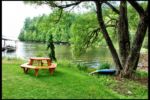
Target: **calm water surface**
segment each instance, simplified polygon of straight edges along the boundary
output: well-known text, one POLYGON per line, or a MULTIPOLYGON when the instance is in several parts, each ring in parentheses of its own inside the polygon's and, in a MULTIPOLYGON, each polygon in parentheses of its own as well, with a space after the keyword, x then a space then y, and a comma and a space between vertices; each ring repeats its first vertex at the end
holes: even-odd
MULTIPOLYGON (((108 49, 109 48, 103 47, 102 47, 90 49, 85 53, 83 54, 79 57, 74 57, 71 51, 71 47, 67 45, 55 45, 55 53, 57 60, 70 60, 75 63, 81 63, 86 65, 90 67, 95 67, 99 66, 102 63, 107 62, 113 65, 114 67, 114 64, 112 60, 112 57, 108 49)), ((17 57, 27 60, 31 57, 40 56, 48 57, 47 53, 50 51, 46 50, 46 44, 42 43, 29 43, 21 42, 17 42, 17 48, 15 52, 9 52, 9 53, 5 51, 3 52, 2 53, 3 58, 4 56, 9 57, 17 57)))

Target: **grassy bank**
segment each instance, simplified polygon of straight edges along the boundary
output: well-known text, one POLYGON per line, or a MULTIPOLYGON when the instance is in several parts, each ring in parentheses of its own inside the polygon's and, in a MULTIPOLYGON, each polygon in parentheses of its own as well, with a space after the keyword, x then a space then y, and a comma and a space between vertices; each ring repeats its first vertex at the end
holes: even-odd
POLYGON ((146 86, 134 81, 125 79, 121 81, 119 81, 115 80, 113 76, 101 76, 103 75, 95 76, 89 76, 89 75, 87 71, 93 70, 91 69, 89 70, 77 65, 75 65, 67 61, 58 61, 58 64, 56 69, 53 75, 49 74, 48 70, 40 70, 39 73, 38 77, 33 76, 35 75, 33 70, 29 70, 28 74, 24 74, 22 69, 20 68, 20 64, 24 63, 26 62, 19 59, 3 59, 2 62, 2 99, 28 99, 26 98, 35 99, 87 99, 109 99, 128 98, 133 99, 137 98, 146 99, 148 98, 148 90, 147 86, 146 86))

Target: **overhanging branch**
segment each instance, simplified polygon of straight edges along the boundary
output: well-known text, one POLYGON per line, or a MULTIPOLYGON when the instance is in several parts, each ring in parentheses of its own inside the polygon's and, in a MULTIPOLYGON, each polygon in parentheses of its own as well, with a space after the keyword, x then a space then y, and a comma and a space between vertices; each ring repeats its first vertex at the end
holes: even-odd
POLYGON ((118 14, 120 13, 119 10, 118 10, 112 5, 108 2, 103 2, 106 4, 115 12, 118 14))
POLYGON ((62 14, 64 8, 67 8, 73 6, 72 9, 76 6, 82 2, 80 1, 76 2, 64 5, 59 5, 54 2, 45 1, 45 3, 49 4, 51 7, 55 7, 59 8, 61 12, 60 12, 58 20, 55 22, 58 23, 60 21, 62 14))
POLYGON ((74 3, 63 5, 59 5, 53 2, 50 3, 50 6, 54 7, 58 7, 58 8, 62 9, 70 7, 74 5, 77 5, 81 3, 81 1, 79 1, 74 3))
POLYGON ((63 10, 61 8, 60 10, 60 14, 58 19, 55 24, 57 24, 60 20, 61 19, 63 10))
MULTIPOLYGON (((94 43, 94 40, 95 42, 98 37, 98 32, 102 31, 101 30, 99 27, 97 28, 96 28, 91 31, 86 34, 88 34, 84 41, 85 43, 84 44, 84 48, 88 48, 90 44, 94 43)), ((107 27, 105 28, 112 27, 116 27, 116 25, 110 24, 109 24, 105 26, 107 27)))
POLYGON ((100 30, 100 28, 95 28, 97 29, 94 29, 91 31, 86 34, 88 34, 84 41, 84 47, 82 48, 88 48, 90 44, 94 43, 94 42, 97 38, 98 37, 98 33, 100 30))
POLYGON ((144 10, 137 2, 132 0, 133 1, 129 0, 128 1, 135 9, 139 14, 140 16, 144 15, 144 10))
POLYGON ((114 20, 116 24, 118 21, 118 20, 114 18, 112 18, 106 22, 106 26, 109 22, 112 22, 114 20))

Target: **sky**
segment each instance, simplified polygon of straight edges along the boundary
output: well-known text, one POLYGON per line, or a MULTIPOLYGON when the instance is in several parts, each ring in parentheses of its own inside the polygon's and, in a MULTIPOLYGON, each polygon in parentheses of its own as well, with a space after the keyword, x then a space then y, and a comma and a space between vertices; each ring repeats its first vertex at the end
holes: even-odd
POLYGON ((2 1, 2 36, 8 37, 13 39, 17 39, 21 29, 23 27, 24 23, 26 17, 29 17, 34 18, 32 17, 40 15, 44 14, 48 14, 52 12, 50 8, 46 5, 38 6, 28 4, 24 4, 23 1, 2 1))
MULTIPOLYGON (((40 16, 39 15, 52 13, 52 12, 51 8, 46 5, 36 6, 37 5, 24 4, 23 1, 2 1, 2 36, 12 39, 18 39, 19 34, 24 24, 25 18, 29 17, 32 18, 36 16, 40 16)), ((90 9, 83 8, 80 6, 82 5, 78 6, 77 6, 73 9, 71 10, 77 13, 81 13, 86 12, 90 9)))

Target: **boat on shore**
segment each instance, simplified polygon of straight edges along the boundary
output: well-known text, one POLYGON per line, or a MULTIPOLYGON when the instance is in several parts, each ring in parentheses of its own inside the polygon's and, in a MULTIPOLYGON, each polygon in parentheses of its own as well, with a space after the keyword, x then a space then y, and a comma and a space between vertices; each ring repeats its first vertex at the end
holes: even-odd
POLYGON ((16 50, 16 47, 8 45, 7 47, 6 45, 6 51, 8 52, 12 52, 16 50))
POLYGON ((102 70, 97 70, 90 73, 89 72, 90 75, 97 74, 102 74, 105 75, 103 74, 108 75, 115 75, 116 73, 116 69, 100 69, 102 70))
POLYGON ((2 47, 2 51, 5 51, 7 49, 4 47, 2 47))

